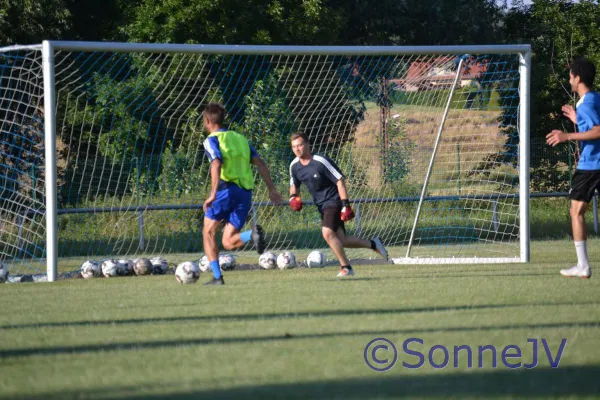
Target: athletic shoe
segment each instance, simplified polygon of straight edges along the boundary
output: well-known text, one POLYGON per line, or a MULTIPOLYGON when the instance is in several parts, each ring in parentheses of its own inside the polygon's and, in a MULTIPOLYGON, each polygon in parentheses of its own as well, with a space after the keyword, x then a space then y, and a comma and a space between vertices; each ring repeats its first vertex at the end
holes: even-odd
POLYGON ((388 253, 379 237, 375 237, 371 240, 373 240, 376 246, 376 250, 374 250, 384 258, 387 263, 388 259, 388 253))
POLYGON ((341 268, 340 271, 337 276, 338 277, 354 276, 354 271, 352 267, 343 267, 345 268, 341 268))
POLYGON ((204 285, 225 285, 225 283, 223 277, 222 275, 219 279, 213 277, 213 279, 212 280, 205 283, 204 285))
POLYGON ((264 251, 266 246, 265 241, 264 232, 261 226, 257 224, 253 226, 252 231, 252 239, 256 248, 258 254, 263 254, 264 251))
POLYGON ((581 267, 578 265, 576 265, 570 268, 560 270, 560 274, 566 277, 579 277, 583 279, 587 279, 591 277, 591 270, 589 266, 587 267, 581 267))

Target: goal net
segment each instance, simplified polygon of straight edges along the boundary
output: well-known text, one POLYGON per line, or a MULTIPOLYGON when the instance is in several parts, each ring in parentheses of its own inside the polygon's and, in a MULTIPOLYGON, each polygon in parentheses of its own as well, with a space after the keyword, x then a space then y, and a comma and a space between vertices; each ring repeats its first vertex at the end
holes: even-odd
MULTIPOLYGON (((13 272, 44 272, 54 235, 48 233, 47 215, 56 215, 58 270, 73 269, 84 259, 128 258, 157 255, 197 259, 202 255, 202 203, 210 189, 209 164, 202 145, 205 135, 201 111, 209 101, 221 101, 228 110, 227 126, 245 135, 267 163, 277 188, 287 197, 290 163, 294 157, 288 137, 299 129, 310 135, 313 153, 331 157, 343 171, 356 218, 346 225, 346 234, 369 238, 380 236, 395 263, 499 262, 528 261, 527 186, 528 108, 526 98, 529 49, 525 46, 449 47, 301 47, 166 45, 111 43, 51 42, 49 55, 42 56, 42 45, 0 49, 0 262, 10 264, 13 272), (56 187, 57 206, 48 208, 45 170, 55 168, 50 187, 56 187), (46 137, 55 128, 53 160, 46 158, 46 137), (44 106, 44 80, 53 89, 52 110, 44 106)), ((257 221, 267 232, 268 250, 305 251, 320 249, 333 258, 320 234, 320 217, 304 187, 301 193, 308 205, 299 213, 269 204, 266 188, 258 176, 248 226, 257 221)), ((351 259, 377 259, 377 255, 368 249, 347 249, 351 259)), ((242 250, 253 251, 251 242, 242 250)))

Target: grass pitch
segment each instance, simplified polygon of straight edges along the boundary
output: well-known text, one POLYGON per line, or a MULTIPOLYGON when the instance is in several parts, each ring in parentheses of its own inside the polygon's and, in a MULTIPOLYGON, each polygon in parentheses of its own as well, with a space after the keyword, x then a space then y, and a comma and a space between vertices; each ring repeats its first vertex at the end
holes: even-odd
MULTIPOLYGON (((180 399, 215 398, 387 399, 394 398, 596 398, 600 392, 600 277, 585 280, 560 278, 558 270, 574 263, 575 255, 571 240, 534 242, 532 246, 532 263, 504 265, 408 266, 393 265, 357 266, 357 276, 341 281, 335 277, 337 268, 260 271, 236 271, 226 274, 226 287, 207 287, 200 285, 210 277, 204 273, 197 285, 177 285, 174 275, 62 281, 51 284, 9 284, 0 286, 0 398, 169 398, 180 399), (399 351, 398 361, 388 372, 376 372, 365 365, 364 351, 368 341, 383 337, 391 340, 399 351), (509 344, 522 349, 521 363, 531 364, 534 350, 528 339, 538 338, 537 367, 509 369, 502 363, 502 349, 509 344), (449 351, 449 364, 444 368, 434 368, 427 355, 433 345, 444 345, 449 351), (413 343, 409 347, 424 354, 424 365, 416 370, 402 365, 418 363, 418 357, 404 353, 401 345, 407 338, 423 339, 423 345, 413 343), (562 339, 567 339, 558 368, 551 368, 541 339, 545 339, 554 358, 562 339), (454 368, 453 346, 468 345, 473 349, 473 367, 469 368, 464 353, 458 357, 458 368, 454 368), (477 351, 479 345, 494 345, 498 352, 494 369, 490 352, 479 358, 477 351)), ((600 239, 589 241, 589 254, 593 268, 600 257, 600 239)), ((445 356, 440 348, 433 353, 433 363, 442 364, 445 356)), ((376 353, 379 360, 392 357, 383 348, 376 353)))

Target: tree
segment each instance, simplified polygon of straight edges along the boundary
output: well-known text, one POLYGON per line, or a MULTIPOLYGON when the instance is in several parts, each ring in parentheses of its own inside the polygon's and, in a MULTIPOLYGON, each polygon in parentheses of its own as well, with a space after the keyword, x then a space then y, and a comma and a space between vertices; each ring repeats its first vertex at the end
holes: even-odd
POLYGON ((127 12, 128 24, 122 29, 129 41, 139 42, 241 44, 324 44, 333 42, 337 37, 340 18, 322 4, 322 0, 258 0, 250 2, 242 0, 173 0, 168 2, 159 0, 141 0, 137 6, 127 12))
POLYGON ((65 0, 0 0, 0 42, 3 45, 22 44, 36 44, 47 39, 62 39, 64 32, 70 27, 70 12, 67 7, 65 0))

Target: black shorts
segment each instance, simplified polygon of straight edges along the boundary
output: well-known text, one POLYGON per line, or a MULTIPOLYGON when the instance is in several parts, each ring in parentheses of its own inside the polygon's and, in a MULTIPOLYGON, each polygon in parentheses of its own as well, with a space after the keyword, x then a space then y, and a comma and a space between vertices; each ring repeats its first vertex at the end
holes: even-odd
POLYGON ((332 206, 325 208, 321 211, 322 222, 322 226, 332 229, 336 233, 340 227, 345 233, 345 228, 344 223, 341 219, 341 210, 342 208, 340 204, 339 206, 332 206))
POLYGON ((572 183, 568 198, 572 200, 582 201, 588 203, 592 200, 594 193, 596 189, 600 190, 600 170, 576 170, 572 179, 572 183))

